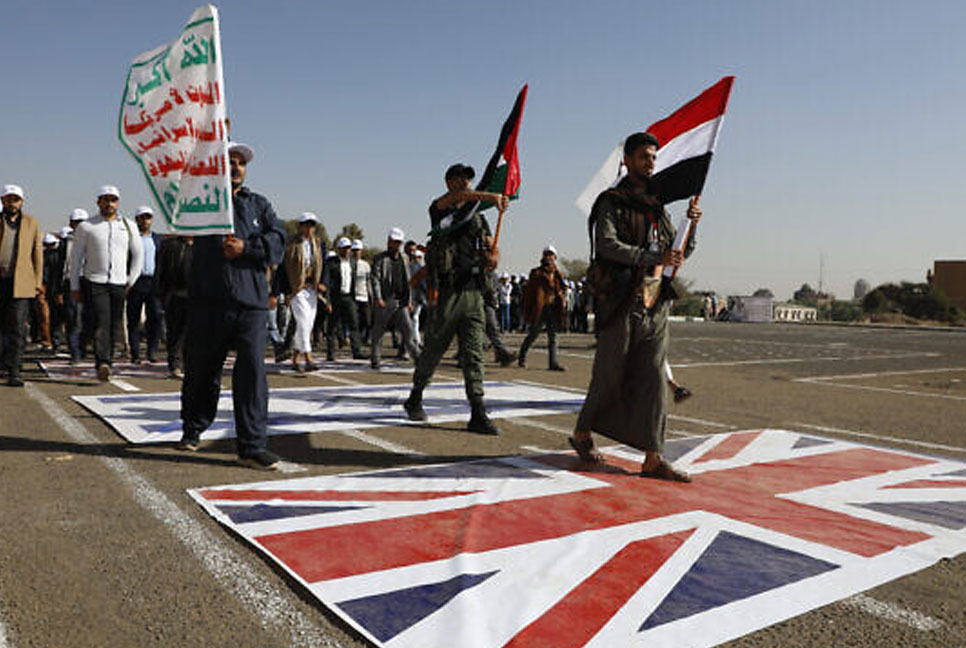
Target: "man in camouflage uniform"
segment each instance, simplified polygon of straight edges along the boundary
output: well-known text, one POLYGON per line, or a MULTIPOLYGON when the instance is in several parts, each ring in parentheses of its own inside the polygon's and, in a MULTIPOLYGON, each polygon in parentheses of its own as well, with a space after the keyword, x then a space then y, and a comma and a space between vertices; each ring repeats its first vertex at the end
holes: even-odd
POLYGON ((423 391, 454 336, 458 333, 466 394, 471 406, 471 418, 466 429, 477 433, 495 435, 499 431, 487 415, 483 401, 483 342, 485 331, 484 293, 487 269, 495 267, 498 255, 492 244, 489 227, 484 217, 478 213, 479 202, 492 203, 501 212, 507 208, 508 200, 505 195, 471 190, 471 182, 475 174, 472 167, 456 163, 444 174, 448 192, 433 201, 429 208, 433 234, 426 257, 430 283, 438 292, 438 298, 431 312, 423 349, 416 364, 411 392, 404 406, 410 420, 426 421, 427 417, 422 405, 423 391))
MULTIPOLYGON (((651 180, 659 144, 651 133, 634 133, 624 143, 624 162, 629 174, 614 188, 603 192, 594 204, 589 221, 592 239, 592 266, 588 273, 595 295, 599 334, 590 386, 570 443, 583 461, 600 462, 604 458, 595 449, 590 434, 592 430, 646 452, 640 475, 674 481, 690 481, 690 476, 674 468, 661 456, 666 424, 667 388, 664 367, 667 355, 669 308, 674 296, 668 281, 661 279, 662 266, 679 267, 695 246, 693 233, 683 253, 673 248, 675 230, 651 180)), ((692 199, 687 214, 695 227, 702 214, 696 199, 692 199)))

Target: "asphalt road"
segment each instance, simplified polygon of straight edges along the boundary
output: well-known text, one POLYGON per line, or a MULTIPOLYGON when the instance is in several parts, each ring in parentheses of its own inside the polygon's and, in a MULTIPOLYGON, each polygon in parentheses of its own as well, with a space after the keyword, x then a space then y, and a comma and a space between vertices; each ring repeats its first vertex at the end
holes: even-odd
MULTIPOLYGON (((263 480, 267 476, 236 466, 231 442, 207 442, 197 454, 186 455, 167 447, 130 445, 69 398, 79 394, 122 393, 116 384, 50 379, 31 363, 26 365, 27 389, 0 388, 0 648, 116 646, 366 646, 366 642, 313 600, 296 583, 202 512, 186 495, 186 488, 263 480)), ((677 380, 693 390, 695 397, 671 409, 670 434, 704 434, 743 429, 780 428, 867 442, 966 461, 966 333, 849 327, 680 322, 672 325, 671 360, 677 380)), ((966 554, 849 599, 822 608, 731 642, 729 646, 966 646, 966 554)), ((325 433, 271 437, 270 448, 306 469, 299 476, 531 452, 528 448, 565 449, 575 413, 525 420, 500 420, 500 437, 469 436, 456 425, 368 429, 364 435, 325 433)), ((539 345, 530 355, 528 368, 487 366, 487 380, 523 380, 581 390, 589 383, 593 338, 582 335, 562 335, 564 374, 545 371, 546 356, 539 345)), ((343 384, 348 379, 364 383, 401 383, 406 374, 270 375, 271 387, 343 384)), ((177 391, 178 382, 130 377, 125 382, 146 392, 177 391)), ((439 375, 457 380, 460 374, 452 362, 445 362, 439 375)))

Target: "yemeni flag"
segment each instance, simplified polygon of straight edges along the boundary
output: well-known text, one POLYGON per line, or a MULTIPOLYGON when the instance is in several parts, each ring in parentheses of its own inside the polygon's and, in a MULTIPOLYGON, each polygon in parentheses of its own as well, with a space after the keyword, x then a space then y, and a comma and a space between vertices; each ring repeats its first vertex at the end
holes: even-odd
MULTIPOLYGON (((726 76, 666 118, 652 124, 646 130, 656 136, 661 145, 658 150, 653 177, 659 195, 665 204, 701 194, 724 116, 735 76, 726 76)), ((594 202, 601 192, 615 185, 626 173, 623 163, 623 143, 620 143, 578 198, 577 206, 588 215, 594 202)))
MULTIPOLYGON (((497 147, 490 159, 477 185, 476 190, 503 194, 514 200, 518 198, 521 181, 521 175, 517 145, 517 139, 529 86, 525 84, 518 94, 510 114, 502 127, 497 147)), ((492 207, 492 203, 485 203, 481 210, 492 207)))

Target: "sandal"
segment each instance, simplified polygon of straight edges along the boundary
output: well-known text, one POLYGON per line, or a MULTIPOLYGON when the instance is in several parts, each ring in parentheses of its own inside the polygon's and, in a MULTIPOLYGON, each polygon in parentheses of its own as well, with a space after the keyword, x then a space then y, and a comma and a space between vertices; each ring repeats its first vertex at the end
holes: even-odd
POLYGON ((318 366, 312 361, 310 360, 306 362, 305 366, 305 370, 309 372, 313 372, 317 370, 318 370, 318 366))
POLYGON ((676 469, 669 463, 662 458, 653 470, 646 470, 642 467, 640 474, 641 477, 658 479, 668 481, 689 483, 693 480, 690 475, 682 471, 676 469))
POLYGON ((577 454, 581 461, 588 463, 605 463, 605 458, 594 446, 592 438, 588 438, 583 441, 578 441, 572 437, 567 437, 571 446, 577 454))
POLYGON ((674 389, 673 398, 675 403, 679 403, 689 398, 693 395, 691 391, 687 388, 682 386, 678 386, 678 387, 674 389))

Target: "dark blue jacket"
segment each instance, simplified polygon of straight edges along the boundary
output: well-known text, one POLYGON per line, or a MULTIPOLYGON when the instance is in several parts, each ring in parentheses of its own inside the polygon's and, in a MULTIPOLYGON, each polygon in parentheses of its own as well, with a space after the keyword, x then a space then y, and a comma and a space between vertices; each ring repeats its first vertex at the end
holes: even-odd
POLYGON ((281 264, 284 250, 285 232, 267 198, 242 187, 233 197, 235 237, 245 241, 242 256, 230 261, 224 257, 223 248, 224 237, 215 235, 196 237, 194 246, 191 273, 189 281, 189 299, 210 306, 250 309, 268 309, 267 266, 281 264))

